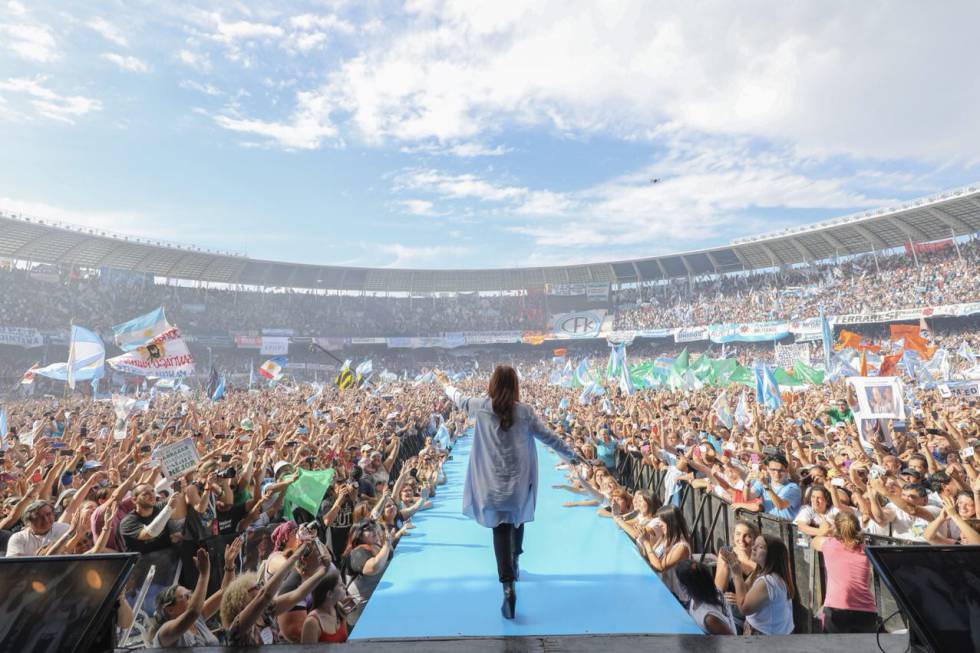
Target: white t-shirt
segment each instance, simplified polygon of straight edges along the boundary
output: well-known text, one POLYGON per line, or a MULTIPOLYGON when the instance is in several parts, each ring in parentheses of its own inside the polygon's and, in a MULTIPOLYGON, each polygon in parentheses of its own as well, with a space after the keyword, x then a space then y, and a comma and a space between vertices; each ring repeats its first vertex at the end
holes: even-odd
POLYGON ((902 510, 891 501, 886 505, 886 509, 893 511, 896 516, 895 520, 891 522, 892 532, 892 536, 896 538, 912 541, 924 542, 924 532, 930 521, 938 515, 941 509, 928 505, 923 507, 933 516, 928 520, 916 516, 910 515, 902 510))
POLYGON ((29 526, 11 536, 7 548, 6 557, 33 556, 42 548, 49 545, 67 532, 71 528, 66 523, 55 522, 47 533, 43 535, 35 535, 29 526))
POLYGON ((832 522, 835 516, 838 512, 837 506, 830 506, 825 514, 821 515, 815 511, 811 505, 803 505, 794 521, 798 523, 801 522, 807 525, 814 526, 819 526, 822 521, 832 522))

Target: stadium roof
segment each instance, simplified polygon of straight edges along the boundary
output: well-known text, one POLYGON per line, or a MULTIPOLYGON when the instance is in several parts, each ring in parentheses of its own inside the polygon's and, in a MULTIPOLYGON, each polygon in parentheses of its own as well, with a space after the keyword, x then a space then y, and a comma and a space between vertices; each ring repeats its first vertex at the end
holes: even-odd
POLYGON ((37 262, 142 272, 170 278, 245 285, 379 292, 449 292, 522 290, 552 284, 593 282, 624 283, 769 268, 895 248, 911 241, 918 243, 974 234, 980 231, 980 184, 893 206, 769 234, 738 239, 727 246, 625 261, 531 268, 441 270, 343 267, 260 260, 234 254, 109 233, 99 230, 0 212, 0 257, 37 262))

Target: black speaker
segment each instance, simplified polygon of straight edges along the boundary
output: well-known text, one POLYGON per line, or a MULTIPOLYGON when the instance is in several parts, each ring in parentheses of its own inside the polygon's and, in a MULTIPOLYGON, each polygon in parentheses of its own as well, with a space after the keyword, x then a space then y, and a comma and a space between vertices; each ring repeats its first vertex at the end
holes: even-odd
POLYGON ((0 651, 17 651, 25 653, 92 653, 112 650, 115 645, 115 621, 117 600, 138 559, 138 554, 101 554, 64 556, 0 558, 0 651))

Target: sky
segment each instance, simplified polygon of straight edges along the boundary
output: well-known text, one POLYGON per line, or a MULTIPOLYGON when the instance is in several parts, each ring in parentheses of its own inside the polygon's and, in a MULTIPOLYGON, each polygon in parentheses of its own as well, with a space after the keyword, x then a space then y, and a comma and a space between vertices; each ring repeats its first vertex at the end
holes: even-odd
POLYGON ((979 2, 742 2, 408 1, 201 2, 0 0, 0 210, 274 260, 337 265, 431 268, 509 267, 606 261, 692 250, 920 197, 980 180, 980 84, 979 2))

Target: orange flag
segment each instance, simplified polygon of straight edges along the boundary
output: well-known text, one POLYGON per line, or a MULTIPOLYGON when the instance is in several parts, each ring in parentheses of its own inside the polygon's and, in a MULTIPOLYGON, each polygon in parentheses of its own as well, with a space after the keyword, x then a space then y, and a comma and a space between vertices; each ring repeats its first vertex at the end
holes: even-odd
POLYGON ((841 330, 839 337, 839 341, 837 345, 836 344, 834 349, 839 351, 850 347, 851 348, 857 349, 862 341, 862 337, 860 334, 846 330, 841 330))
POLYGON ((908 324, 894 324, 890 326, 890 339, 893 341, 897 341, 903 338, 907 338, 911 336, 921 339, 920 329, 917 326, 908 324))
POLYGON ((897 354, 884 356, 879 371, 879 376, 893 376, 897 370, 897 366, 902 356, 901 352, 897 354))
POLYGON ((867 361, 866 350, 862 350, 860 358, 860 374, 863 378, 868 376, 868 365, 867 361))

